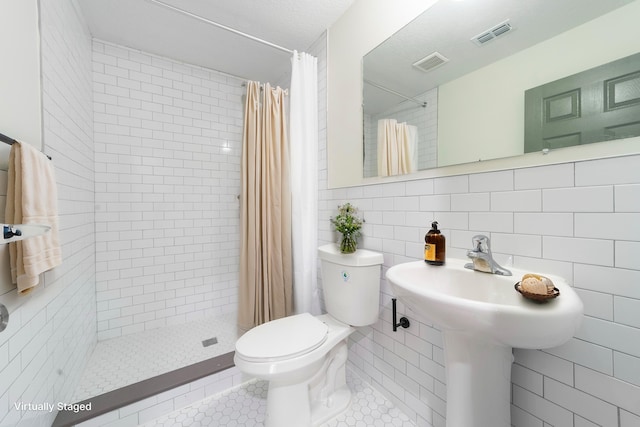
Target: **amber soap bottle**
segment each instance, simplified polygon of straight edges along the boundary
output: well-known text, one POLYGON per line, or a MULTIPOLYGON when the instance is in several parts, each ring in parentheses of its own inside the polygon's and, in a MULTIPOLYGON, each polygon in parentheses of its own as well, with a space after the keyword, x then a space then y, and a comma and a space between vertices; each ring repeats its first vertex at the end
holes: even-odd
POLYGON ((425 262, 432 265, 443 265, 445 262, 445 238, 438 229, 438 221, 432 222, 432 227, 425 236, 425 248, 424 252, 425 262))

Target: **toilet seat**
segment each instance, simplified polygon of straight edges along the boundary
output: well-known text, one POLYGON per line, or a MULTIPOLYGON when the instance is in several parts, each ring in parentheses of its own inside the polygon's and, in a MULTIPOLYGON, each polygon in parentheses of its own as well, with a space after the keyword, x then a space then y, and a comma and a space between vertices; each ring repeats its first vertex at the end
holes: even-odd
POLYGON ((251 329, 236 341, 236 355, 249 362, 272 362, 294 358, 310 352, 321 346, 326 341, 328 334, 328 327, 325 323, 308 313, 301 314, 287 317, 268 322, 251 329))

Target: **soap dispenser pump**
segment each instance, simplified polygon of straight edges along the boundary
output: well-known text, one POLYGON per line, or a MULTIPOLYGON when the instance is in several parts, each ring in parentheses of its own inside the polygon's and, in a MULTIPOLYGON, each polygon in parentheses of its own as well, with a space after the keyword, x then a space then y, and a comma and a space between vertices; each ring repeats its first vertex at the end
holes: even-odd
POLYGON ((445 252, 446 248, 445 239, 438 228, 438 222, 433 220, 431 230, 429 230, 425 236, 425 250, 424 252, 425 262, 432 265, 443 265, 445 261, 445 252))

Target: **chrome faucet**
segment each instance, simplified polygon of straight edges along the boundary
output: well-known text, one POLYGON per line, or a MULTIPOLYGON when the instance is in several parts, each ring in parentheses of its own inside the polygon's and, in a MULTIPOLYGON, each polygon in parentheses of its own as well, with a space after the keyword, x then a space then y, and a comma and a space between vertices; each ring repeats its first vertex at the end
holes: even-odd
POLYGON ((511 271, 502 267, 493 259, 490 247, 490 241, 488 237, 484 235, 477 235, 472 238, 473 249, 468 251, 467 255, 472 261, 472 263, 468 263, 463 267, 470 269, 483 272, 508 276, 512 275, 511 271))

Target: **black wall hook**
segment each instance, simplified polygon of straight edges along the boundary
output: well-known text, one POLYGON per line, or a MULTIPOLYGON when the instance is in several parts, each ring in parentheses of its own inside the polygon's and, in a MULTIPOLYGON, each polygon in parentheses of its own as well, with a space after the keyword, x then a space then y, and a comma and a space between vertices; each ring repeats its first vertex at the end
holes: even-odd
POLYGON ((399 326, 403 328, 407 328, 410 326, 410 322, 408 318, 404 317, 399 318, 401 319, 397 323, 397 311, 396 307, 397 299, 393 297, 392 302, 392 317, 393 331, 395 332, 399 326))

